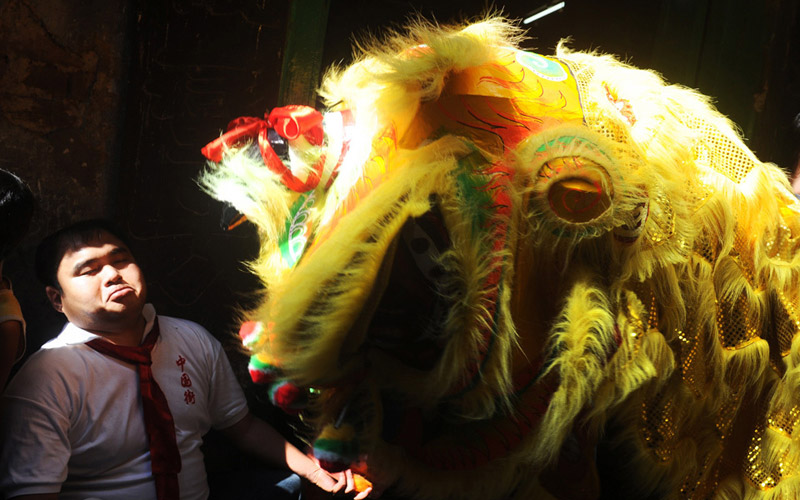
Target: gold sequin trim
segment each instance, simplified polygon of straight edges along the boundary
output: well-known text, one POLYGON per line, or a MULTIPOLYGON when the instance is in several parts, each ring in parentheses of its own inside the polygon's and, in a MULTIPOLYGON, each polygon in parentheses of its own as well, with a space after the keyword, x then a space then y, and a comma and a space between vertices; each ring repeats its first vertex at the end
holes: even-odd
POLYGON ((717 306, 717 324, 720 341, 724 349, 731 350, 736 350, 741 349, 759 340, 760 338, 760 329, 756 327, 753 323, 747 298, 745 294, 740 294, 733 303, 726 299, 719 299, 717 306))
POLYGON ((767 449, 763 438, 764 432, 763 428, 756 429, 756 431, 749 447, 745 460, 744 468, 745 476, 754 486, 763 491, 772 489, 778 485, 782 479, 796 475, 798 471, 798 465, 796 461, 791 459, 788 447, 781 453, 777 463, 770 469, 765 463, 764 457, 769 456, 772 451, 767 449))
POLYGON ((676 426, 678 411, 673 401, 665 398, 665 393, 660 393, 652 401, 643 403, 641 416, 642 428, 642 435, 646 444, 658 461, 665 462, 671 460, 677 441, 677 431, 676 426))
POLYGON ((687 122, 690 127, 699 132, 697 142, 694 149, 695 158, 698 163, 713 169, 737 183, 741 182, 744 178, 755 166, 754 158, 747 154, 745 148, 721 132, 720 128, 697 117, 693 117, 687 122))
POLYGON ((800 407, 794 406, 788 411, 782 410, 778 410, 772 413, 768 419, 768 426, 775 431, 780 433, 786 437, 790 437, 800 419, 800 407))
POLYGON ((790 353, 793 339, 800 329, 800 320, 797 319, 798 315, 792 301, 788 300, 784 292, 779 290, 778 295, 778 303, 776 304, 774 321, 777 340, 780 352, 782 357, 786 356, 790 353))

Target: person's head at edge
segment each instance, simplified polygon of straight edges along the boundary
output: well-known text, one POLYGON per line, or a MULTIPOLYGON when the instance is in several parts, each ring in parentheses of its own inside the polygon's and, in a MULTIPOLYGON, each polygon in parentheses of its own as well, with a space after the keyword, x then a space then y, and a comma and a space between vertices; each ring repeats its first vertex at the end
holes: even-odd
POLYGON ((118 343, 137 344, 144 327, 142 312, 146 298, 146 285, 141 271, 122 232, 108 220, 92 219, 70 225, 48 236, 40 243, 36 253, 36 271, 38 279, 44 284, 47 296, 54 308, 65 315, 68 321, 74 325, 118 343))
POLYGON ((0 262, 6 259, 11 251, 15 248, 27 232, 34 210, 34 197, 29 187, 16 175, 0 168, 0 262))

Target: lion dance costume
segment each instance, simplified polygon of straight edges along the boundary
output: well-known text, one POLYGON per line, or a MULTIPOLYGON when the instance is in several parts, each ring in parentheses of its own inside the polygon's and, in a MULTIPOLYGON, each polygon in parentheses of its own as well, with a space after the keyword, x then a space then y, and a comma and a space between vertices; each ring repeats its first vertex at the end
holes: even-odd
POLYGON ((598 495, 593 447, 611 421, 620 430, 615 437, 631 447, 631 475, 643 491, 659 491, 667 498, 794 498, 800 495, 800 301, 799 207, 780 168, 759 161, 703 96, 605 56, 559 49, 553 58, 519 50, 518 29, 500 18, 490 18, 468 26, 443 28, 420 23, 369 50, 353 65, 327 73, 320 93, 329 107, 324 113, 302 106, 279 107, 261 118, 240 118, 202 151, 213 162, 201 181, 214 198, 230 203, 258 227, 262 245, 259 258, 250 264, 266 289, 259 306, 248 313, 240 333, 252 355, 249 369, 255 381, 267 383, 273 401, 288 411, 303 412, 312 424, 314 453, 330 471, 356 465, 366 477, 392 484, 398 494, 428 499, 589 498, 598 495))

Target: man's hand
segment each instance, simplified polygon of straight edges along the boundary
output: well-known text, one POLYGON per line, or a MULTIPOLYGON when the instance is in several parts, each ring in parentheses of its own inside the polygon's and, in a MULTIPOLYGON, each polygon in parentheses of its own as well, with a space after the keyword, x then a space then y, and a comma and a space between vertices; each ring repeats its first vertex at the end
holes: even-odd
MULTIPOLYGON (((338 495, 348 495, 355 494, 354 500, 362 500, 372 493, 372 485, 362 478, 357 481, 350 470, 339 473, 331 474, 324 470, 316 459, 303 453, 290 443, 268 423, 249 413, 236 424, 222 430, 241 450, 258 457, 268 463, 273 465, 286 467, 317 487, 312 489, 338 495), (364 488, 360 492, 357 485, 364 488)), ((309 490, 309 497, 314 499, 314 493, 309 490)))
POLYGON ((372 493, 372 486, 370 482, 361 476, 353 473, 350 469, 336 473, 330 473, 321 468, 317 459, 313 457, 308 457, 315 462, 317 468, 307 475, 306 479, 320 490, 339 496, 347 496, 354 495, 353 500, 361 500, 367 498, 372 493))

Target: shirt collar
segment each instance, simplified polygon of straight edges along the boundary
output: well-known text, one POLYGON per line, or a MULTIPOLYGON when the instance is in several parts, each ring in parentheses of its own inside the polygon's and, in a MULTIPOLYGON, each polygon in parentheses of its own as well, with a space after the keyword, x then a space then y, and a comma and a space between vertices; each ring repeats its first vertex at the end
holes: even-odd
MULTIPOLYGON (((95 338, 100 338, 100 336, 89 332, 80 328, 69 322, 67 322, 59 335, 44 344, 41 349, 49 349, 85 343, 95 338)), ((142 337, 142 340, 151 330, 156 317, 156 312, 154 306, 148 303, 143 308, 142 314, 146 322, 142 337)))

